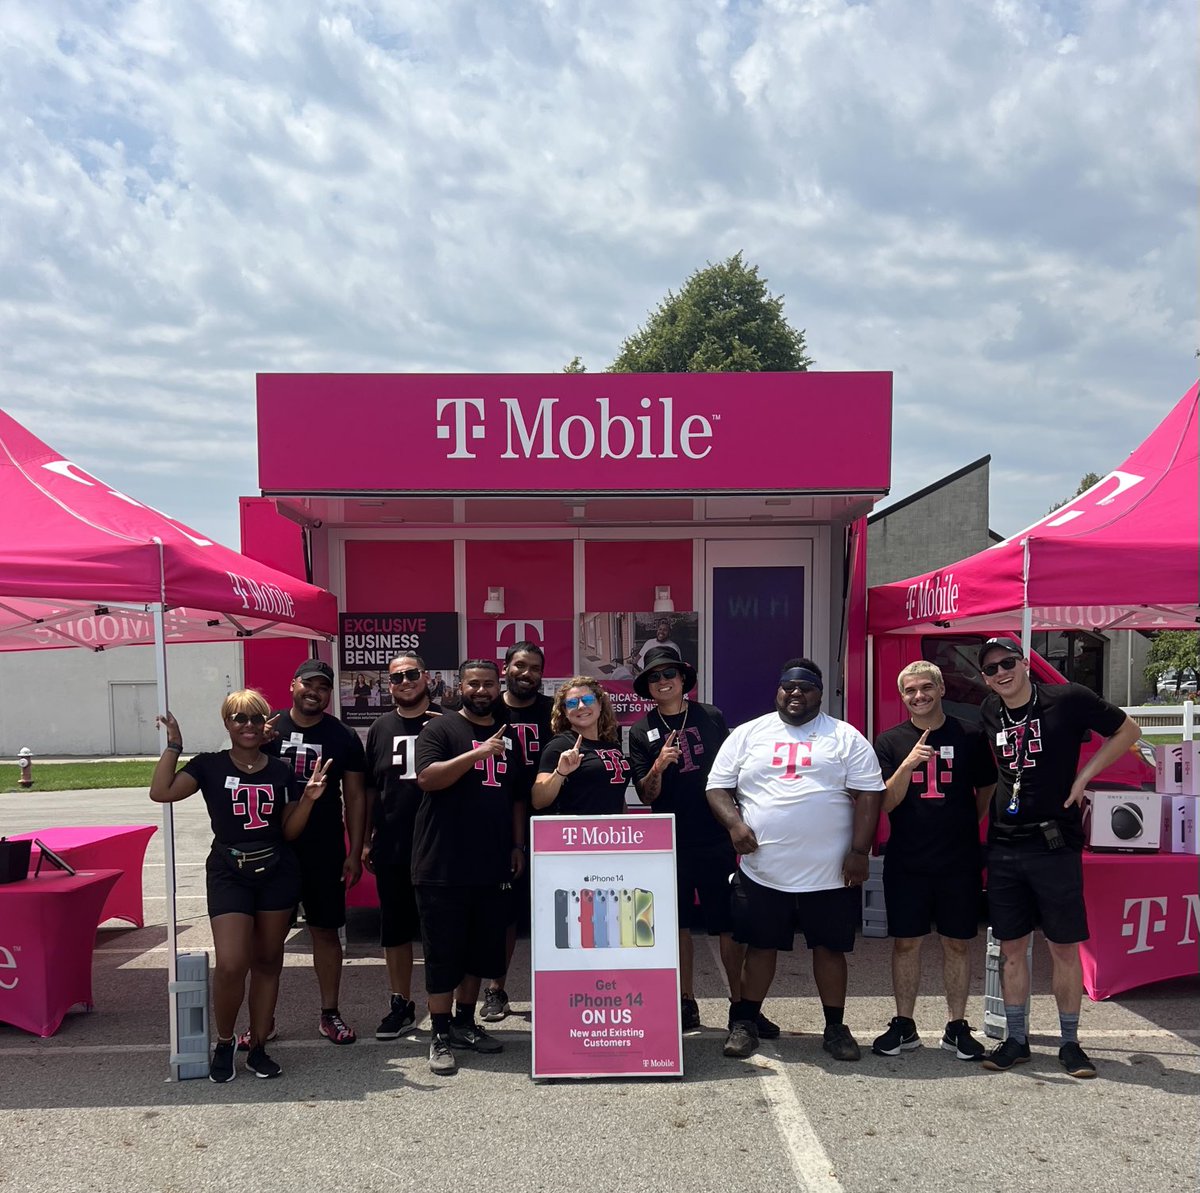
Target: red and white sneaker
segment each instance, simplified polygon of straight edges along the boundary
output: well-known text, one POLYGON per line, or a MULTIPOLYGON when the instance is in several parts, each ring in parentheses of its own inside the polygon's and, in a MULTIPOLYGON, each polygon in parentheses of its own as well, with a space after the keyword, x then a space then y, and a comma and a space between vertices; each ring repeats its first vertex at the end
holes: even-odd
POLYGON ((353 1029, 348 1026, 337 1011, 320 1014, 318 1033, 336 1045, 346 1045, 354 1043, 357 1037, 353 1029))

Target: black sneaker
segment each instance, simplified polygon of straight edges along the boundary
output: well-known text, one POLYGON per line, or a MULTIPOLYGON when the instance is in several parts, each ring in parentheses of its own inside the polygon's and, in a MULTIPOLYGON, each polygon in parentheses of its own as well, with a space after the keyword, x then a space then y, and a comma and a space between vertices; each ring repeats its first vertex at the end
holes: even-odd
POLYGON ((760 1011, 756 1018, 756 1025, 759 1038, 762 1039, 771 1040, 779 1038, 781 1031, 780 1027, 769 1019, 760 1011))
POLYGON ((944 1049, 954 1052, 959 1060, 973 1062, 982 1060, 985 1050, 983 1045, 973 1037, 971 1026, 966 1019, 947 1022, 940 1046, 944 1049))
POLYGON ((209 1079, 215 1083, 225 1083, 233 1081, 236 1077, 235 1056, 235 1044, 234 1040, 223 1041, 218 1039, 211 1057, 209 1079))
POLYGON ((737 1020, 731 1024, 723 1049, 723 1053, 726 1057, 739 1058, 749 1057, 757 1048, 759 1044, 759 1035, 754 1021, 737 1020))
POLYGON ((376 1030, 375 1035, 377 1039, 389 1040, 398 1038, 406 1028, 414 1024, 416 1020, 415 1003, 396 994, 392 994, 389 1011, 376 1030))
POLYGON ((1008 1037, 991 1051, 982 1061, 983 1068, 993 1071, 1006 1071, 1018 1064, 1028 1063, 1030 1059, 1030 1050, 1028 1041, 1018 1043, 1014 1038, 1008 1037))
POLYGON ((246 1064, 247 1069, 254 1073, 257 1078, 270 1079, 281 1076, 282 1070, 279 1064, 270 1057, 262 1046, 257 1046, 248 1053, 246 1064))
MULTIPOLYGON (((248 1052, 250 1049, 251 1031, 248 1027, 237 1039, 237 1051, 242 1052, 248 1052)), ((272 1018, 270 1029, 264 1042, 271 1042, 277 1039, 278 1034, 274 1018, 272 1018)))
POLYGON ((510 1008, 509 999, 506 992, 502 989, 487 989, 484 993, 483 1007, 479 1018, 486 1022, 500 1022, 509 1014, 510 1008))
POLYGON ((457 1069, 457 1061, 455 1057, 448 1036, 435 1034, 431 1039, 428 1064, 431 1072, 440 1075, 449 1075, 455 1073, 457 1069))
POLYGON ((1096 1077, 1096 1067, 1077 1042, 1072 1041, 1061 1045, 1059 1052, 1059 1062, 1069 1075, 1082 1079, 1088 1079, 1096 1077))
POLYGON ((472 1050, 484 1054, 500 1053, 503 1047, 502 1042, 491 1035, 478 1023, 462 1023, 452 1022, 446 1038, 452 1048, 472 1050))
POLYGON ((681 1026, 683 1032, 699 1031, 701 1027, 700 1015, 698 1005, 695 999, 684 996, 681 1000, 681 1026))
POLYGON ((835 1059, 846 1061, 858 1061, 861 1056, 860 1049, 849 1028, 844 1024, 830 1024, 825 1027, 823 1035, 823 1048, 835 1059))
POLYGON ((914 1022, 911 1018, 897 1016, 892 1018, 886 1031, 875 1039, 872 1045, 872 1052, 877 1055, 890 1057, 899 1055, 903 1051, 914 1050, 921 1047, 921 1041, 914 1022))

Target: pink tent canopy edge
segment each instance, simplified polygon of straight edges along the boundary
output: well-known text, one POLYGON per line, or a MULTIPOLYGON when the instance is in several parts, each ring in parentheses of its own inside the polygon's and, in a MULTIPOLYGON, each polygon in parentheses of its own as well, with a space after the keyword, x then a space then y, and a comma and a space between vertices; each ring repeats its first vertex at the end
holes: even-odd
POLYGON ((1193 385, 1146 440, 1123 463, 1080 496, 996 546, 926 574, 869 589, 867 626, 870 633, 925 633, 936 627, 1020 630, 1024 608, 1030 609, 1032 626, 1039 629, 1095 628, 1195 629, 1200 622, 1200 430, 1197 418, 1199 384, 1193 385))
POLYGON ((167 643, 202 642, 254 636, 331 637, 337 634, 337 605, 333 594, 233 551, 172 518, 112 488, 42 442, 4 411, 0 411, 0 506, 6 513, 0 544, 0 650, 22 650, 77 646, 96 648, 154 642, 151 605, 164 604, 167 643))

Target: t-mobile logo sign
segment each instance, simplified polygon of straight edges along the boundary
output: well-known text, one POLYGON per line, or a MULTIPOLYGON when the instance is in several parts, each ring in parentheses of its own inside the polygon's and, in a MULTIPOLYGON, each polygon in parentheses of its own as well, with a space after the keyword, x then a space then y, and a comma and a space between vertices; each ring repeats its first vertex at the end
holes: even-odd
MULTIPOLYGON (((499 776, 505 775, 507 770, 507 763, 502 756, 489 754, 474 763, 474 769, 485 772, 482 785, 486 787, 500 787, 499 776)), ((476 749, 485 744, 485 742, 472 740, 472 748, 476 749)))
POLYGON ((247 817, 244 827, 249 830, 268 827, 268 819, 274 809, 274 789, 268 785, 242 784, 233 789, 231 809, 235 815, 247 817))
POLYGON ((786 741, 774 743, 772 766, 784 768, 783 779, 788 780, 800 780, 799 769, 812 767, 812 741, 786 741))
POLYGON ((498 398, 499 412, 489 411, 482 397, 452 397, 436 399, 437 439, 450 441, 446 459, 473 460, 479 458, 479 451, 494 440, 494 448, 483 455, 496 459, 495 447, 504 442, 497 458, 505 460, 666 459, 704 460, 712 451, 713 417, 692 413, 677 421, 673 397, 641 398, 635 415, 612 414, 610 398, 596 398, 589 408, 561 417, 559 397, 544 397, 534 405, 514 397, 498 398))

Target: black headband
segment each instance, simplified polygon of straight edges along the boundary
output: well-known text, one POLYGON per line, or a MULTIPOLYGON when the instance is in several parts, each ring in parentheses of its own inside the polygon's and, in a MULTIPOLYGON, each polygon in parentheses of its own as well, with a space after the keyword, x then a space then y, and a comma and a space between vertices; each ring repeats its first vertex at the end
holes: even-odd
POLYGON ((806 682, 823 691, 823 681, 815 672, 803 667, 794 667, 782 673, 779 681, 781 685, 785 682, 806 682))

